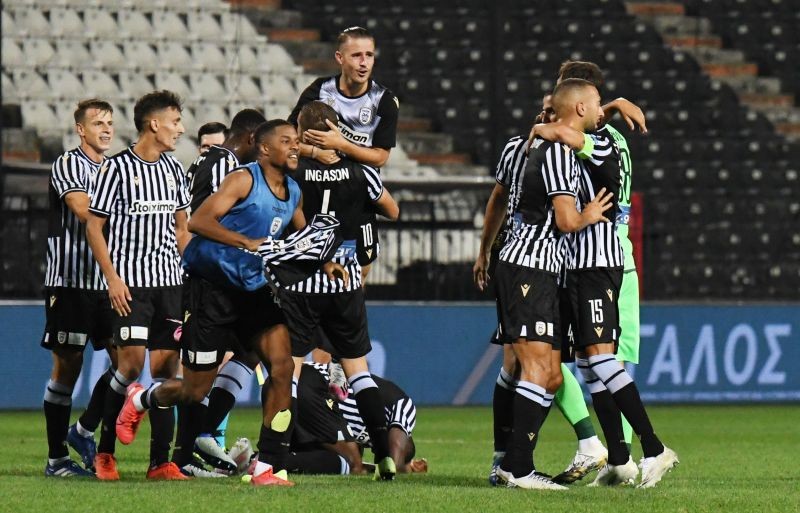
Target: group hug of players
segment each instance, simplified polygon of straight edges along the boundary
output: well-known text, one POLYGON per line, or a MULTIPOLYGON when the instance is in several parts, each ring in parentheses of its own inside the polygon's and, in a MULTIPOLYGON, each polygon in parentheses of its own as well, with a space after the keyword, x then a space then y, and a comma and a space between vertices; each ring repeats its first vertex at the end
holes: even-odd
POLYGON ((625 138, 606 121, 618 110, 631 128, 646 130, 643 113, 635 105, 621 98, 601 107, 599 91, 604 78, 597 64, 569 60, 562 65, 555 90, 544 98, 543 109, 529 136, 512 138, 505 146, 496 170, 497 183, 487 205, 479 255, 473 269, 476 284, 483 290, 491 279, 497 303, 498 327, 492 342, 503 345, 503 363, 494 389, 494 456, 489 483, 529 489, 566 490, 564 486, 600 469, 591 486, 633 485, 642 470, 637 487, 654 487, 678 462, 677 455, 657 438, 636 387, 623 362, 638 363, 639 329, 638 281, 627 227, 630 209, 631 162, 625 138), (554 477, 537 471, 532 458, 541 428, 554 402, 573 426, 578 439, 578 451, 567 469, 554 477), (578 381, 564 362, 575 361, 591 395, 608 448, 597 439, 578 381), (641 440, 643 457, 638 468, 631 455, 632 432, 641 440))
POLYGON ((149 479, 170 480, 222 476, 244 470, 253 486, 291 486, 287 472, 374 473, 376 479, 391 480, 397 472, 426 471, 427 462, 413 459, 416 410, 410 398, 395 384, 370 374, 365 355, 371 350, 362 282, 369 264, 378 256, 376 213, 395 221, 400 210, 378 174, 395 143, 398 103, 390 91, 370 80, 375 50, 373 37, 363 28, 351 28, 340 34, 336 56, 343 73, 309 85, 288 120, 266 120, 257 110, 245 109, 234 117, 223 141, 200 156, 187 171, 170 155, 183 131, 180 98, 168 91, 156 91, 140 98, 133 108, 138 141, 115 156, 105 157, 113 136, 113 107, 101 99, 80 102, 74 116, 81 145, 59 157, 52 167, 45 334, 41 343, 53 353, 53 370, 45 391, 44 405, 49 451, 45 475, 118 480, 115 441, 131 444, 147 411, 151 427, 149 479), (229 453, 213 436, 260 364, 268 370, 261 391, 263 415, 256 455, 246 440, 238 440, 229 453), (71 397, 87 342, 108 351, 112 364, 94 387, 86 411, 70 427, 71 397), (327 351, 318 351, 318 361, 333 358, 339 363, 306 365, 303 359, 324 342, 327 351), (153 384, 145 390, 138 382, 148 355, 153 384), (371 447, 376 462, 371 466, 361 460, 364 446, 371 447), (81 456, 83 468, 69 457, 68 444, 81 456), (179 356, 183 377, 177 377, 179 356), (99 444, 93 434, 100 427, 99 444))

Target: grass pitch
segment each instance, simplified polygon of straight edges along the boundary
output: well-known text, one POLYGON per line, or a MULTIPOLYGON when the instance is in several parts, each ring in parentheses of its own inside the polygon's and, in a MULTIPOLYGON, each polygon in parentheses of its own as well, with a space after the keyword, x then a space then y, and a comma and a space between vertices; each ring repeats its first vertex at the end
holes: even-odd
MULTIPOLYGON (((134 445, 117 447, 121 482, 107 483, 42 477, 46 456, 44 418, 40 412, 2 412, 0 421, 0 511, 53 513, 64 511, 132 513, 189 511, 193 513, 282 512, 466 512, 633 512, 638 513, 677 512, 800 512, 800 466, 796 465, 800 451, 800 407, 788 406, 728 406, 650 407, 649 412, 660 437, 679 454, 681 464, 652 491, 627 488, 601 489, 585 488, 593 474, 564 493, 489 488, 486 478, 491 458, 491 411, 487 408, 419 408, 415 438, 419 456, 428 458, 431 471, 426 475, 401 475, 394 483, 374 482, 363 476, 292 476, 298 486, 290 489, 253 489, 236 478, 152 484, 144 479, 148 456, 148 426, 146 420, 134 445)), ((558 411, 552 412, 544 428, 537 452, 537 469, 554 474, 565 468, 575 452, 574 434, 558 411)), ((239 409, 231 416, 229 443, 239 436, 258 438, 259 412, 239 409)), ((633 456, 638 460, 641 451, 637 445, 633 456)))

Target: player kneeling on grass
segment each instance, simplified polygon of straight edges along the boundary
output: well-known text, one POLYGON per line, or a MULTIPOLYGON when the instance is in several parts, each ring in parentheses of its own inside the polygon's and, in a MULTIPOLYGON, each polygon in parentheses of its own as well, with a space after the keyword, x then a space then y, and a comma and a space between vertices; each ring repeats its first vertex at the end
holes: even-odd
POLYGON ((293 421, 290 407, 293 366, 286 322, 264 275, 262 258, 254 253, 268 238, 279 237, 290 223, 299 229, 306 225, 300 205, 301 195, 299 186, 286 174, 296 167, 299 141, 295 128, 283 120, 271 120, 256 129, 255 139, 259 147, 258 160, 231 174, 224 180, 218 192, 208 198, 193 216, 189 228, 196 234, 185 251, 184 266, 188 273, 188 298, 182 341, 185 372, 183 381, 173 380, 130 395, 120 415, 120 424, 134 433, 146 409, 173 405, 181 401, 201 402, 210 389, 226 347, 221 346, 231 337, 246 348, 252 348, 270 371, 269 390, 263 405, 263 419, 259 442, 259 459, 255 467, 253 485, 294 485, 285 477, 285 462, 293 421))

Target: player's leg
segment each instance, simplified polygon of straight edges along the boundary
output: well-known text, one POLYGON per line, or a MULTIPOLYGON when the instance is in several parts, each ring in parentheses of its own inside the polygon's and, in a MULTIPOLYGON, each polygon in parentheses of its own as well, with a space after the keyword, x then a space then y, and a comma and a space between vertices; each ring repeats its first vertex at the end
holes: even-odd
POLYGON ((496 471, 506 453, 513 422, 513 406, 516 387, 518 380, 518 368, 516 360, 511 344, 503 344, 503 361, 494 388, 492 400, 494 447, 492 466, 488 480, 493 487, 497 484, 496 471))
MULTIPOLYGON (((621 330, 618 350, 616 355, 617 361, 638 364, 639 359, 640 331, 639 288, 638 274, 635 269, 624 271, 618 304, 621 330)), ((622 420, 623 432, 626 443, 630 449, 632 441, 633 429, 629 422, 623 416, 622 420)))
MULTIPOLYGON (((226 434, 230 416, 230 410, 221 421, 217 425, 213 432, 213 435, 217 443, 220 447, 225 448, 226 446, 226 434)), ((233 356, 235 354, 231 351, 227 351, 223 359, 222 366, 220 366, 220 370, 233 356)))

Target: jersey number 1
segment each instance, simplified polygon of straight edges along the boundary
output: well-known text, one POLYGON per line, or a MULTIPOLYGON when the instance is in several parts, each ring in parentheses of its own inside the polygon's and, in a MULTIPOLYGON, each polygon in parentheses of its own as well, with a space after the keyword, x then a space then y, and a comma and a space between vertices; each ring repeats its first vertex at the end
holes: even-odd
POLYGON ((330 189, 325 189, 323 192, 323 196, 321 210, 321 214, 328 214, 335 217, 335 211, 329 211, 330 195, 330 189))

